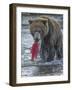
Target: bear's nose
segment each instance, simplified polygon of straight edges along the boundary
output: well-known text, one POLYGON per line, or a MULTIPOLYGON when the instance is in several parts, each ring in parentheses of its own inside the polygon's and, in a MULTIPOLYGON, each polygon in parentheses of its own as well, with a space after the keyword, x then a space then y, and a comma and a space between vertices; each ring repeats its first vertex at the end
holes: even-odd
POLYGON ((37 38, 35 38, 35 41, 38 42, 40 40, 37 38))

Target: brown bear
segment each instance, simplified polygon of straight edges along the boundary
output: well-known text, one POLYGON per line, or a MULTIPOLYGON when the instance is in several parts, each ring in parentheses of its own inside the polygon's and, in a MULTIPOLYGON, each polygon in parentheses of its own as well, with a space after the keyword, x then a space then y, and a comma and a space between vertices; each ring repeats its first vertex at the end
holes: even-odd
POLYGON ((61 29, 59 24, 56 19, 53 18, 48 16, 49 17, 43 16, 36 19, 32 20, 29 21, 30 25, 30 31, 34 39, 34 40, 39 42, 40 40, 41 46, 40 55, 43 61, 51 61, 55 59, 55 57, 60 60, 62 57, 63 59, 63 37, 61 29))

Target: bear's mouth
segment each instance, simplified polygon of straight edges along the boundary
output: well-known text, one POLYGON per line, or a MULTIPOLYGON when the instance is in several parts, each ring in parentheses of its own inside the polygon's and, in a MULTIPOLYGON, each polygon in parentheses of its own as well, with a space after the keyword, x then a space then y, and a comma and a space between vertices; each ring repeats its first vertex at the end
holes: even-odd
POLYGON ((35 32, 34 37, 34 39, 37 43, 41 38, 41 36, 39 32, 35 32))
POLYGON ((35 41, 38 42, 39 42, 40 39, 36 38, 35 41))

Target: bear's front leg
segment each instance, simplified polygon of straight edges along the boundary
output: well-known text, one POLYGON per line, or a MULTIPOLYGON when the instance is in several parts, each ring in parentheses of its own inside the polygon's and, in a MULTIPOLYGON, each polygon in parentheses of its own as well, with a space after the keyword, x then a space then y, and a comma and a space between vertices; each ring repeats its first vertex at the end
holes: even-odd
POLYGON ((48 55, 47 62, 50 62, 54 60, 55 52, 55 48, 50 46, 48 49, 48 55))
POLYGON ((42 60, 42 62, 46 62, 45 56, 45 52, 43 48, 40 52, 40 56, 42 60))

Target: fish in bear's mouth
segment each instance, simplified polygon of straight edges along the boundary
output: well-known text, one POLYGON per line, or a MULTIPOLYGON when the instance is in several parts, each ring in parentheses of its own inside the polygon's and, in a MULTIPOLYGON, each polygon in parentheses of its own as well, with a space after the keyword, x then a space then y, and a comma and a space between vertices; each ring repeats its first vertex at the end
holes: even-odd
POLYGON ((39 32, 35 32, 34 38, 34 42, 32 46, 31 53, 32 57, 32 61, 34 61, 37 57, 40 52, 41 47, 41 43, 40 34, 39 32))

